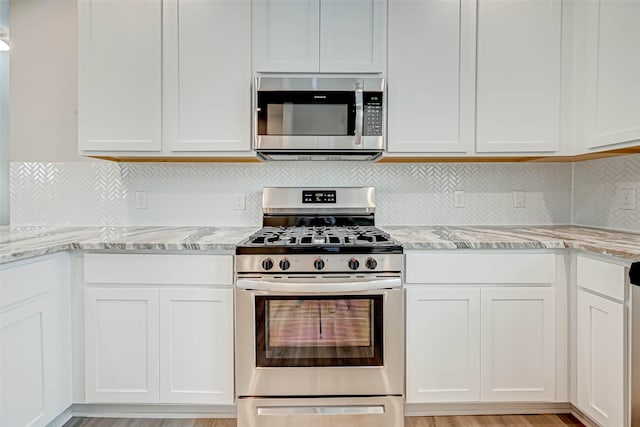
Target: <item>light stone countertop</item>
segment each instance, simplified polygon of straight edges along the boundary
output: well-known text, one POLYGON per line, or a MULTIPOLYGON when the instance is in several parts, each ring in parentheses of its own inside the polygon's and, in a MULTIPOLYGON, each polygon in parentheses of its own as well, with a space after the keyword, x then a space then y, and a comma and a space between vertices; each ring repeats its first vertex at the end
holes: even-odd
MULTIPOLYGON (((43 255, 70 250, 121 251, 216 251, 233 253, 235 246, 260 228, 258 227, 213 227, 203 226, 173 227, 169 226, 121 227, 11 227, 0 227, 0 264, 43 255)), ((640 261, 640 234, 576 226, 380 226, 408 250, 487 249, 554 249, 573 248, 599 254, 615 256, 632 261, 640 261)))
POLYGON ((191 226, 176 227, 168 226, 120 227, 13 227, 5 226, 0 228, 0 264, 2 263, 70 250, 123 251, 169 251, 202 250, 234 253, 236 245, 259 229, 259 227, 225 227, 191 226))
POLYGON ((640 261, 640 234, 636 233, 577 226, 561 226, 556 226, 393 226, 381 227, 403 246, 405 250, 468 249, 557 249, 568 248, 582 250, 597 254, 614 256, 633 261, 640 261))

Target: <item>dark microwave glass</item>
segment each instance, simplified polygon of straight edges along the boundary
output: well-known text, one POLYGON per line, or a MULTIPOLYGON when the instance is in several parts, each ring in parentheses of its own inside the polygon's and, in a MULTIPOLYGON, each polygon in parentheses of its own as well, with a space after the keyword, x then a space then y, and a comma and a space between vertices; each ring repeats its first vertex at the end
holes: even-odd
POLYGON ((351 91, 330 91, 326 92, 308 91, 266 91, 258 93, 257 103, 258 107, 258 135, 335 136, 355 135, 355 93, 351 91))

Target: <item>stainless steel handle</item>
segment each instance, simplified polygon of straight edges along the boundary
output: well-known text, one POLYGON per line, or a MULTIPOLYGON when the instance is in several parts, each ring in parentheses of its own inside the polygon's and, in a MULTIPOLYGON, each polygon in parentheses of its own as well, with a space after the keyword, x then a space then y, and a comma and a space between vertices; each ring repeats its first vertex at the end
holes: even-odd
POLYGON ((277 416, 300 415, 352 415, 375 414, 383 414, 385 413, 383 405, 377 405, 373 406, 301 406, 279 407, 257 407, 257 416, 277 416))
POLYGON ((311 293, 316 294, 320 292, 325 293, 362 292, 396 288, 401 288, 401 278, 386 278, 367 281, 355 281, 351 282, 347 281, 331 282, 303 282, 294 280, 290 281, 274 281, 259 279, 238 279, 236 286, 241 289, 247 289, 276 292, 285 292, 299 295, 311 293))
POLYGON ((364 112, 363 109, 363 89, 361 83, 356 83, 355 98, 355 107, 356 111, 355 122, 355 127, 354 131, 355 137, 355 145, 362 145, 363 121, 364 112))

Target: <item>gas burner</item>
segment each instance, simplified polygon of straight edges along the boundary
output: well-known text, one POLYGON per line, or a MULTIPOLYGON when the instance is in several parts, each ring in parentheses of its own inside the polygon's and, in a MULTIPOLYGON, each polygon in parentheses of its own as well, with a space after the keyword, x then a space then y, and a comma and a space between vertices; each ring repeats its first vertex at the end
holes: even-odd
POLYGON ((236 254, 256 257, 253 261, 238 261, 246 268, 254 268, 258 271, 268 271, 273 274, 284 271, 294 272, 300 269, 310 268, 315 272, 337 271, 378 272, 389 264, 383 260, 383 255, 402 254, 402 246, 391 238, 389 234, 374 226, 374 193, 372 188, 351 188, 346 187, 333 190, 324 189, 280 188, 265 188, 263 195, 263 227, 236 247, 236 254), (308 265, 304 268, 302 259, 293 256, 308 256, 308 265), (309 202, 307 194, 313 194, 314 198, 322 202, 309 202), (340 256, 340 260, 333 262, 324 256, 340 256), (369 268, 378 262, 380 267, 369 268))
POLYGON ((265 227, 250 237, 245 244, 252 246, 293 246, 316 245, 351 246, 372 246, 393 243, 388 234, 373 226, 336 226, 334 227, 325 226, 321 227, 265 227))

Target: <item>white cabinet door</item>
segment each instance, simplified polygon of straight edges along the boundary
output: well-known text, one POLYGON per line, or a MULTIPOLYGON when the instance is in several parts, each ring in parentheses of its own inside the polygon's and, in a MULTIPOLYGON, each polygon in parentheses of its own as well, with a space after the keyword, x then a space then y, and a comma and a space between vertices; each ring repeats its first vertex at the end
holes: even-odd
POLYGON ((624 415, 624 389, 625 385, 624 368, 624 314, 623 305, 579 289, 577 305, 577 391, 578 407, 604 427, 618 427, 623 425, 624 415))
POLYGON ((86 402, 158 403, 159 397, 159 353, 158 342, 159 328, 158 305, 158 289, 97 288, 87 287, 85 293, 85 383, 86 402))
POLYGON ((161 150, 162 40, 162 0, 122 0, 118 1, 96 0, 78 1, 79 47, 79 77, 78 134, 80 150, 120 151, 157 151, 161 150))
POLYGON ((0 401, 2 405, 0 412, 0 425, 16 427, 32 427, 43 426, 47 424, 47 418, 45 396, 45 372, 51 369, 45 356, 45 347, 49 316, 47 302, 47 294, 39 299, 15 309, 0 313, 0 401))
POLYGON ((587 130, 587 148, 603 147, 614 144, 640 140, 640 58, 638 52, 640 48, 640 2, 631 0, 625 1, 609 1, 597 0, 583 3, 579 6, 587 8, 588 32, 583 40, 586 44, 588 58, 586 62, 588 103, 590 107, 586 122, 587 130))
POLYGON ((388 152, 440 152, 463 153, 472 150, 475 139, 475 43, 476 19, 476 2, 472 0, 445 1, 441 0, 389 0, 388 59, 389 92, 388 99, 388 152))
POLYGON ((72 405, 71 386, 70 288, 68 269, 68 258, 65 253, 47 257, 16 262, 0 266, 0 426, 31 427, 45 426, 72 405))
POLYGON ((482 337, 481 358, 482 385, 481 398, 486 401, 552 401, 555 396, 555 312, 554 291, 552 287, 528 288, 510 288, 492 288, 482 289, 481 304, 481 333, 482 337))
POLYGON ((226 0, 164 0, 164 74, 165 82, 164 113, 165 144, 173 152, 196 151, 246 151, 250 150, 251 56, 251 5, 249 1, 226 0))
POLYGON ((253 67, 256 72, 319 72, 319 39, 320 11, 319 0, 253 0, 253 67))
POLYGON ((407 366, 406 383, 408 403, 474 401, 480 401, 480 289, 437 289, 425 288, 408 288, 406 306, 407 366))
POLYGON ((233 404, 234 395, 233 326, 233 289, 160 289, 160 402, 165 403, 218 404, 233 404))
POLYGON ((481 153, 500 152, 549 152, 559 150, 560 118, 561 38, 561 0, 478 0, 477 52, 477 119, 476 150, 481 153))
POLYGON ((387 4, 385 0, 322 0, 320 10, 320 72, 372 72, 381 73, 385 71, 386 36, 386 8, 387 4))

